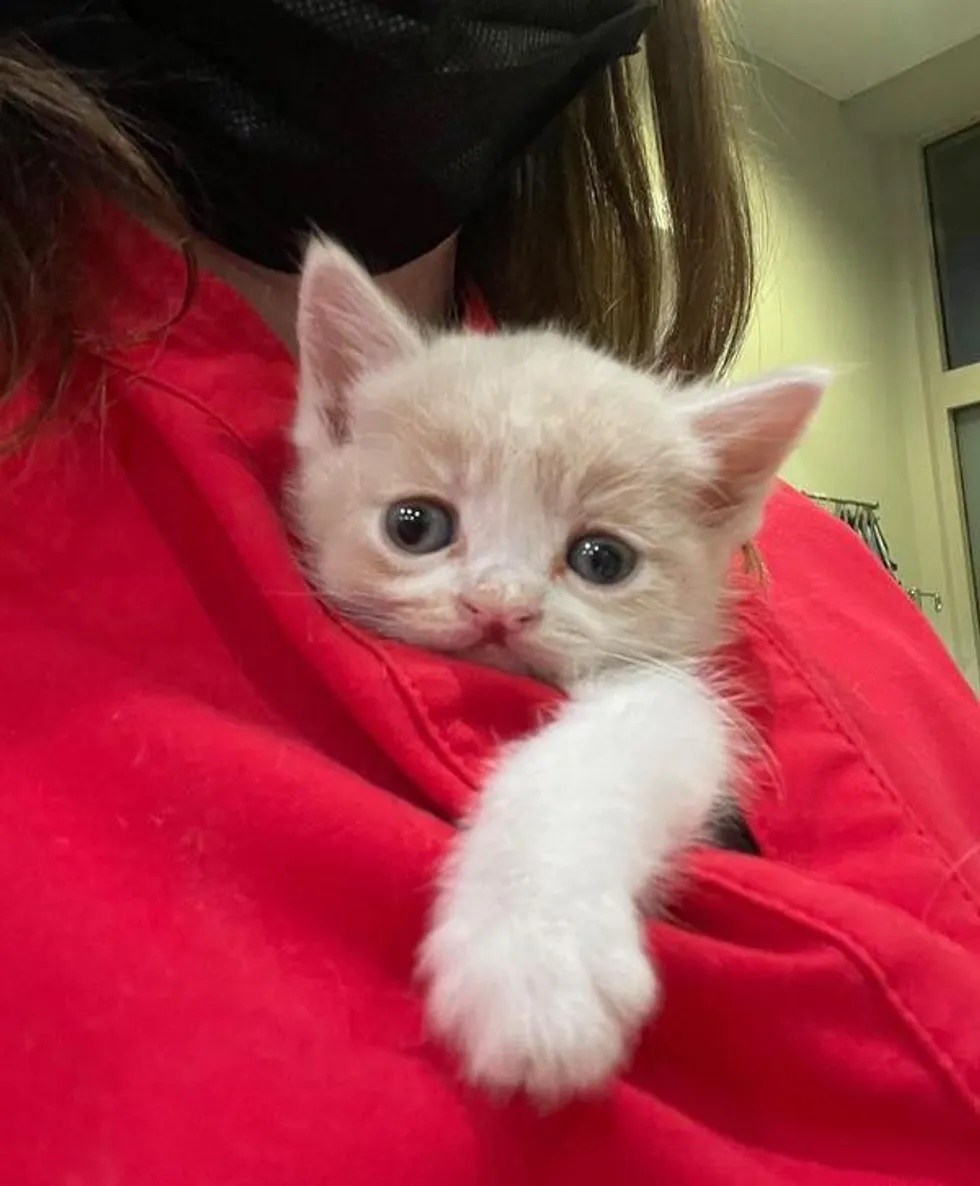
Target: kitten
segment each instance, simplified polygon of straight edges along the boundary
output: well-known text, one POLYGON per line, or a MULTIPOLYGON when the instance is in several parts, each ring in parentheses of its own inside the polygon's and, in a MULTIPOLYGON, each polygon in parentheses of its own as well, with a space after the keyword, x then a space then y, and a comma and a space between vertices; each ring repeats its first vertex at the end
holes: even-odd
POLYGON ((553 329, 481 335, 463 332, 424 336, 340 247, 314 240, 305 261, 299 307, 300 384, 293 436, 298 458, 291 495, 312 578, 324 600, 370 628, 414 644, 531 674, 568 690, 569 700, 553 721, 502 754, 446 867, 421 957, 430 1025, 459 1050, 469 1079, 500 1090, 522 1089, 547 1102, 596 1087, 622 1065, 659 992, 646 950, 640 899, 668 875, 675 854, 703 834, 730 784, 735 759, 730 712, 700 668, 721 636, 726 577, 733 555, 755 533, 771 480, 817 407, 826 376, 801 370, 740 387, 680 386, 630 368, 553 329))

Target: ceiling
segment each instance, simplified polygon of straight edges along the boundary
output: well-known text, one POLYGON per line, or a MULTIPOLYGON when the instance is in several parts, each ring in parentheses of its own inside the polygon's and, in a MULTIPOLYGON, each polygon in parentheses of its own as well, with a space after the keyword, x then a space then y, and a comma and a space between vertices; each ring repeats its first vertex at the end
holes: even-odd
POLYGON ((836 99, 845 100, 895 76, 975 36, 980 35, 980 0, 730 0, 736 40, 753 53, 836 99))

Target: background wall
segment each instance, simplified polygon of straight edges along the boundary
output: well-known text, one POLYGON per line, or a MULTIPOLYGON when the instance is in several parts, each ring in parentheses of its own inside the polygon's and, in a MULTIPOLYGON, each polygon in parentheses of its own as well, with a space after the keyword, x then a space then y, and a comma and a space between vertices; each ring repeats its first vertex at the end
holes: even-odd
POLYGON ((885 532, 904 581, 932 588, 922 562, 914 506, 916 483, 929 479, 919 471, 906 434, 906 408, 922 397, 910 299, 903 278, 887 190, 893 167, 890 151, 849 121, 841 104, 763 62, 750 64, 747 81, 756 203, 760 211, 761 290, 755 318, 736 373, 747 374, 789 363, 813 362, 831 365, 839 372, 811 434, 784 473, 794 485, 818 493, 880 501, 885 532))

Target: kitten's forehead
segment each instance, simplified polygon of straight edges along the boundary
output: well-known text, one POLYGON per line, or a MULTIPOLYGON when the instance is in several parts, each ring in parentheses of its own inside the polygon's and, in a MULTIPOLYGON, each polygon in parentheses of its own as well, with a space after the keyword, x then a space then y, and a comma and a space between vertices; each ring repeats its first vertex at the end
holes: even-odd
POLYGON ((670 402, 667 385, 650 376, 640 374, 559 334, 537 333, 488 336, 461 335, 438 338, 422 354, 377 379, 372 406, 384 432, 400 432, 407 449, 478 484, 490 485, 506 477, 561 502, 573 496, 599 498, 644 474, 653 486, 681 467, 689 441, 670 402))

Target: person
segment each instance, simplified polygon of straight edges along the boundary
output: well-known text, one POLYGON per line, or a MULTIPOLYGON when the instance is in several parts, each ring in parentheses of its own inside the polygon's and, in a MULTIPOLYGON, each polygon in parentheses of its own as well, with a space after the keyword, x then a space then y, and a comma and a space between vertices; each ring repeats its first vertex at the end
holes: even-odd
POLYGON ((737 117, 708 0, 419 4, 221 0, 7 0, 0 21, 0 375, 4 451, 0 527, 0 1140, 4 1181, 20 1186, 369 1184, 625 1183, 973 1184, 980 1164, 980 803, 977 704, 919 613, 852 534, 786 487, 774 494, 758 547, 769 576, 745 595, 727 660, 770 756, 743 794, 746 842, 693 853, 668 916, 650 924, 666 1000, 621 1078, 604 1093, 547 1115, 461 1086, 451 1057, 426 1038, 412 969, 437 864, 496 744, 528 727, 553 694, 525 680, 380 641, 323 610, 304 584, 280 510, 294 369, 291 347, 297 248, 310 223, 347 241, 420 318, 515 322, 557 317, 628 358, 694 375, 721 371, 736 353, 751 299, 751 238, 736 145, 737 117), (653 210, 662 183, 671 233, 658 235, 653 210), (643 111, 655 116, 652 169, 643 111))

